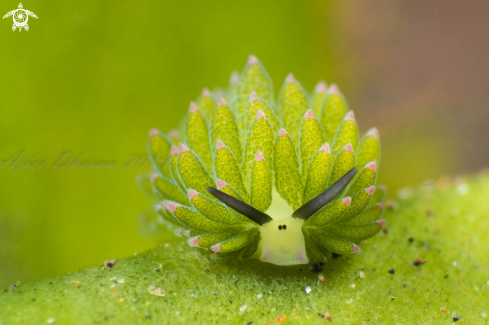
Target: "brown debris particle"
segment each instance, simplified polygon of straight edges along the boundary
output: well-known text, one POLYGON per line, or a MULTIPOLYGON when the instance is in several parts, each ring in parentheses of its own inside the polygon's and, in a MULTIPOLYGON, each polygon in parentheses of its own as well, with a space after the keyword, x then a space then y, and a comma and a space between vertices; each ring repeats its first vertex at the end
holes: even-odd
POLYGON ((105 260, 104 265, 110 268, 112 268, 114 265, 115 267, 116 261, 117 260, 113 259, 111 260, 106 261, 105 260))
POLYGON ((75 285, 78 289, 80 287, 82 283, 78 280, 76 282, 75 280, 75 285))
POLYGON ((423 259, 417 259, 413 261, 412 264, 417 267, 418 267, 426 263, 427 262, 423 259))
POLYGON ((327 321, 331 322, 332 320, 332 319, 331 315, 327 312, 324 313, 324 317, 327 321))
POLYGON ((447 308, 443 307, 441 307, 440 310, 440 312, 447 312, 447 308))
POLYGON ((279 323, 285 322, 287 319, 285 315, 280 315, 276 318, 276 322, 279 323))

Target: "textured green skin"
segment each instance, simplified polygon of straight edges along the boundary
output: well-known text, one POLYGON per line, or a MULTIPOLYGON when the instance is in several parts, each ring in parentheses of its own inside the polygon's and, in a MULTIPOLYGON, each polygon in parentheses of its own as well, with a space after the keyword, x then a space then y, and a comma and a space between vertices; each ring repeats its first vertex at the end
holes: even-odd
POLYGON ((322 91, 318 92, 315 91, 312 99, 311 104, 313 112, 316 117, 320 117, 321 115, 321 111, 324 99, 325 99, 326 95, 326 91, 322 91))
POLYGON ((324 231, 320 231, 316 229, 310 229, 309 232, 316 242, 320 245, 332 252, 343 255, 348 255, 355 254, 353 250, 354 250, 355 244, 346 240, 337 238, 331 236, 327 236, 324 231))
POLYGON ((345 100, 341 94, 327 94, 323 101, 320 118, 321 123, 325 133, 327 143, 332 143, 337 129, 348 111, 348 107, 345 100))
POLYGON ((315 197, 321 193, 327 188, 331 170, 332 166, 332 158, 331 153, 325 151, 320 149, 314 155, 310 164, 306 182, 304 190, 304 196, 303 201, 307 202, 315 197))
POLYGON ((251 178, 251 189, 250 202, 252 206, 261 211, 264 212, 267 210, 271 203, 272 199, 272 181, 270 171, 265 160, 259 161, 255 160, 252 167, 251 178))
POLYGON ((197 239, 200 246, 201 247, 209 248, 211 246, 229 238, 237 234, 239 231, 230 232, 232 231, 226 231, 224 232, 218 232, 205 234, 197 236, 197 239))
POLYGON ((180 153, 179 153, 177 161, 177 171, 183 184, 184 184, 186 188, 192 188, 196 190, 201 193, 207 193, 207 186, 214 186, 214 182, 200 160, 191 149, 180 153))
POLYGON ((328 185, 328 187, 332 185, 349 171, 355 166, 355 157, 354 153, 343 148, 336 156, 331 173, 328 185))
POLYGON ((178 156, 180 156, 176 153, 172 153, 170 156, 170 169, 172 177, 176 182, 181 191, 181 192, 186 194, 185 186, 183 184, 179 174, 177 165, 178 161, 178 156))
POLYGON ((206 217, 212 221, 229 225, 234 225, 240 222, 238 220, 234 215, 227 207, 220 202, 215 201, 199 193, 191 199, 191 203, 196 210, 206 217))
POLYGON ((261 64, 260 62, 251 64, 249 62, 245 67, 239 79, 235 92, 233 107, 238 116, 244 116, 250 93, 254 91, 268 103, 273 103, 273 85, 271 79, 266 71, 261 64))
POLYGON ((207 122, 203 114, 200 110, 196 110, 198 111, 188 112, 186 123, 186 142, 191 149, 197 154, 206 168, 210 171, 212 164, 212 153, 209 139, 209 135, 207 122))
POLYGON ((166 220, 173 224, 177 225, 181 225, 180 221, 174 217, 172 213, 163 209, 164 208, 159 208, 157 211, 158 214, 166 220))
POLYGON ((324 207, 311 217, 307 221, 307 226, 323 226, 336 223, 334 222, 341 217, 349 207, 349 206, 340 199, 338 199, 332 203, 325 207, 324 207))
POLYGON ((275 134, 268 120, 267 115, 263 118, 255 118, 251 124, 249 130, 248 135, 246 139, 245 150, 242 169, 245 176, 249 176, 250 170, 255 158, 256 152, 261 151, 267 161, 272 162, 273 149, 273 145, 275 134))
POLYGON ((258 229, 255 227, 249 230, 241 232, 238 234, 219 243, 219 248, 218 252, 229 252, 238 250, 246 247, 254 239, 258 229))
POLYGON ((325 136, 322 128, 318 120, 314 117, 308 117, 304 116, 301 123, 300 128, 299 135, 300 139, 299 141, 300 145, 299 145, 302 169, 302 176, 304 180, 306 180, 308 171, 310 167, 310 163, 313 157, 317 151, 325 142, 325 136))
POLYGON ((376 172, 368 167, 364 167, 356 176, 352 181, 350 186, 345 189, 345 195, 350 196, 355 194, 361 190, 366 188, 374 184, 375 184, 376 178, 376 172))
POLYGON ((333 154, 338 153, 346 144, 350 143, 352 146, 354 152, 356 152, 359 140, 359 133, 357 123, 351 120, 345 118, 340 125, 334 138, 332 145, 332 150, 333 154))
POLYGON ((333 236, 338 236, 343 239, 357 243, 361 242, 361 241, 371 237, 377 233, 383 227, 377 222, 372 222, 365 225, 344 225, 330 226, 324 227, 325 231, 330 233, 333 236))
POLYGON ((256 99, 249 102, 246 110, 245 118, 246 120, 245 127, 247 131, 253 122, 256 118, 258 111, 262 111, 271 125, 274 134, 278 131, 280 124, 277 118, 276 114, 273 110, 264 100, 260 99, 256 99))
POLYGON ((217 148, 214 159, 214 163, 215 173, 218 178, 223 180, 229 184, 248 202, 248 194, 245 189, 242 177, 238 163, 235 157, 232 153, 230 149, 224 145, 222 148, 217 148))
POLYGON ((308 110, 308 100, 304 90, 298 82, 290 82, 286 81, 281 90, 279 97, 279 105, 284 127, 290 134, 295 143, 298 143, 298 137, 299 129, 303 115, 308 110))
POLYGON ((154 187, 163 197, 173 201, 181 202, 188 205, 190 203, 187 197, 181 192, 176 184, 168 179, 164 177, 159 176, 154 179, 153 183, 154 187))
POLYGON ((283 314, 288 320, 283 324, 327 324, 317 313, 329 312, 334 324, 451 324, 453 310, 460 316, 459 323, 488 325, 489 318, 482 316, 482 312, 488 313, 489 287, 487 283, 489 274, 489 261, 486 248, 489 244, 487 216, 489 212, 489 174, 484 174, 467 180, 468 194, 460 195, 455 184, 430 188, 422 187, 414 191, 410 199, 398 201, 399 210, 386 210, 384 215, 389 233, 377 235, 362 244, 363 253, 354 257, 343 256, 337 259, 330 259, 321 273, 312 273, 304 266, 280 267, 254 260, 240 261, 236 259, 209 260, 207 252, 189 247, 179 238, 177 242, 125 259, 119 259, 112 269, 99 265, 82 269, 71 274, 34 283, 21 283, 16 291, 0 291, 0 324, 46 324, 48 318, 55 318, 55 324, 231 324, 245 324, 251 321, 255 324, 276 324, 275 318, 283 314), (146 291, 151 284, 160 287, 167 293, 164 297, 155 296, 146 291), (411 263, 418 258, 426 260, 426 264, 416 267, 411 263), (238 309, 246 304, 249 308, 241 315, 238 309), (125 283, 113 282, 112 277, 119 281, 123 276, 125 283), (427 211, 432 211, 434 218, 427 218, 427 211), (318 274, 324 275, 324 282, 318 281, 318 274), (311 286, 311 293, 305 293, 305 286, 311 286), (386 271, 395 267, 394 276, 386 271), (154 272, 155 267, 161 267, 161 272, 154 272), (441 312, 440 307, 444 307, 449 311, 441 312), (365 278, 359 276, 362 269, 365 278), (74 284, 80 280, 79 288, 74 284))
POLYGON ((204 115, 207 121, 209 121, 213 110, 216 104, 215 100, 210 96, 204 93, 203 93, 197 98, 196 103, 204 115))
POLYGON ((356 216, 347 222, 347 224, 361 224, 368 223, 372 222, 381 218, 384 211, 384 207, 383 204, 376 204, 366 209, 361 213, 356 216))
POLYGON ((247 259, 251 257, 257 250, 259 246, 261 238, 260 236, 260 232, 257 232, 252 239, 250 243, 243 251, 241 255, 242 260, 243 259, 247 259))
POLYGON ((223 141, 233 153, 233 155, 239 159, 242 157, 241 146, 239 138, 239 134, 235 118, 233 113, 231 109, 228 105, 225 104, 221 105, 217 105, 213 111, 211 119, 211 133, 211 141, 214 151, 218 140, 223 141))
POLYGON ((379 162, 380 156, 380 144, 378 139, 373 136, 369 135, 365 135, 360 142, 358 151, 358 155, 356 157, 357 168, 362 168, 368 163, 372 161, 379 162))
POLYGON ((274 149, 274 165, 276 184, 277 189, 280 194, 289 204, 295 210, 301 206, 302 200, 302 190, 303 188, 301 176, 299 173, 299 167, 295 147, 289 134, 285 133, 284 135, 277 137, 274 149))
POLYGON ((168 178, 171 178, 171 173, 168 167, 169 166, 167 158, 170 154, 171 146, 169 139, 164 135, 160 133, 154 135, 150 135, 148 139, 148 150, 150 153, 150 157, 153 163, 157 167, 161 174, 168 178))
POLYGON ((368 206, 372 206, 383 201, 385 197, 386 193, 385 192, 385 187, 381 185, 376 187, 375 190, 374 194, 373 194, 368 206))
POLYGON ((178 220, 184 225, 188 228, 191 229, 208 232, 213 232, 220 229, 224 229, 227 227, 223 224, 220 224, 213 222, 200 214, 196 211, 192 209, 182 205, 174 203, 177 206, 175 211, 168 211, 178 220))
POLYGON ((337 222, 339 223, 342 222, 346 222, 350 220, 365 209, 367 206, 372 196, 365 190, 363 190, 358 192, 354 195, 352 197, 351 203, 349 207, 346 211, 337 222))

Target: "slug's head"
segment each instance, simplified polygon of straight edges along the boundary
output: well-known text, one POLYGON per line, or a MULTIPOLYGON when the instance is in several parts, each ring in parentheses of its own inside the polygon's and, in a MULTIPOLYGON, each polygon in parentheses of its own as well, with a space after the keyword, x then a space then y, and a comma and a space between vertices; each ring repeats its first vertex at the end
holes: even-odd
POLYGON ((248 218, 252 221, 260 225, 261 243, 260 260, 278 265, 285 265, 304 264, 309 262, 306 252, 304 236, 302 229, 304 222, 325 206, 341 193, 351 181, 357 170, 356 166, 347 173, 326 190, 302 206, 289 217, 283 218, 276 216, 276 220, 248 204, 214 188, 208 186, 207 191, 227 206, 248 218))

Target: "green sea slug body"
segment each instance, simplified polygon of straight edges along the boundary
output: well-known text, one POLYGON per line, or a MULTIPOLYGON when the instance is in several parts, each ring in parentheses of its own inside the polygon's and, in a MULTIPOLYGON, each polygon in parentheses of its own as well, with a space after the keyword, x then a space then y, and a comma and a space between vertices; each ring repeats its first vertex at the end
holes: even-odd
POLYGON ((188 245, 211 250, 211 258, 233 257, 242 259, 253 258, 279 265, 289 265, 325 262, 332 252, 343 255, 360 253, 359 243, 377 233, 382 227, 384 187, 376 187, 380 148, 378 131, 373 127, 360 139, 356 121, 337 87, 319 83, 312 96, 308 95, 292 75, 288 75, 279 95, 278 102, 274 101, 272 82, 265 69, 255 57, 251 56, 239 78, 233 76, 227 93, 219 92, 220 99, 205 89, 191 106, 178 131, 166 135, 155 129, 149 131, 148 148, 155 170, 150 178, 152 190, 157 202, 156 209, 162 222, 177 225, 176 234, 187 238, 188 245))

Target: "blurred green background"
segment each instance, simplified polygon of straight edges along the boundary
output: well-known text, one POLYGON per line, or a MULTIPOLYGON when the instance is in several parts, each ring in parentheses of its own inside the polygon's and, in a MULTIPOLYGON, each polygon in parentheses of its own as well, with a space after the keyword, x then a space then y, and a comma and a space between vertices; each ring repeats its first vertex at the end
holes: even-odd
MULTIPOLYGON (((370 0, 353 2, 324 1, 33 1, 23 2, 24 8, 34 12, 40 19, 29 18, 30 31, 12 32, 12 17, 0 21, 0 72, 0 289, 19 281, 25 282, 63 274, 113 258, 124 257, 176 239, 170 232, 159 238, 142 236, 137 218, 151 203, 135 186, 136 175, 149 169, 147 164, 139 167, 129 162, 145 156, 147 131, 154 126, 166 132, 173 128, 203 87, 226 86, 231 70, 242 69, 249 54, 254 54, 265 64, 278 90, 288 72, 293 72, 298 80, 310 91, 319 79, 338 83, 356 114, 362 132, 375 125, 379 128, 383 144, 381 181, 387 184, 391 194, 404 185, 418 186, 446 174, 474 172, 487 165, 489 150, 485 139, 488 117, 486 96, 489 47, 487 43, 489 5, 483 1, 473 1, 470 6, 454 1, 436 0, 428 3, 407 1, 370 0), (109 162, 111 169, 53 168, 63 154, 68 154, 60 167, 71 157, 73 162, 81 155, 80 162, 109 162)), ((17 8, 18 2, 2 1, 0 8, 4 13, 17 8)))

